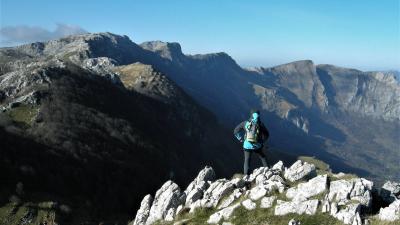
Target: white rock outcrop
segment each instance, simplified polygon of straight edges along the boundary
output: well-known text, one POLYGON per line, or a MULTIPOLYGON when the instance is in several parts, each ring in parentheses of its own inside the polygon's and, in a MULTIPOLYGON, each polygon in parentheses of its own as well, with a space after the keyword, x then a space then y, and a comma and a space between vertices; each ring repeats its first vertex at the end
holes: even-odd
POLYGON ((256 207, 256 203, 254 203, 251 199, 247 199, 245 200, 241 203, 245 209, 250 210, 254 210, 256 207))
POLYGON ((317 212, 317 208, 320 202, 316 199, 312 199, 314 200, 300 201, 294 201, 288 202, 280 200, 277 200, 277 204, 275 208, 274 214, 277 215, 285 215, 291 213, 295 213, 300 215, 303 214, 313 215, 317 212))
POLYGON ((219 223, 222 219, 228 220, 234 211, 234 210, 240 206, 240 203, 237 203, 233 205, 225 208, 216 212, 217 213, 212 214, 208 220, 207 223, 211 224, 215 224, 219 223))
POLYGON ((284 175, 285 179, 287 179, 292 182, 299 180, 307 176, 312 176, 315 172, 315 166, 312 164, 298 160, 289 168, 285 170, 284 175))
POLYGON ((145 224, 149 215, 151 206, 153 199, 151 195, 149 194, 145 196, 142 201, 139 209, 134 220, 130 225, 138 225, 145 224))
POLYGON ((327 175, 320 175, 314 178, 313 178, 307 182, 298 184, 297 187, 289 188, 286 193, 286 196, 291 199, 302 201, 309 199, 311 197, 315 196, 324 192, 327 190, 328 181, 327 179, 327 175))
POLYGON ((400 220, 400 200, 395 200, 395 201, 388 206, 389 207, 382 208, 380 209, 379 214, 379 219, 387 221, 391 221, 400 220))
POLYGON ((148 217, 145 224, 151 224, 158 220, 163 219, 168 215, 173 217, 174 215, 169 211, 171 208, 176 209, 180 204, 181 198, 181 193, 180 189, 178 185, 171 181, 167 181, 156 193, 151 207, 149 213, 148 217))

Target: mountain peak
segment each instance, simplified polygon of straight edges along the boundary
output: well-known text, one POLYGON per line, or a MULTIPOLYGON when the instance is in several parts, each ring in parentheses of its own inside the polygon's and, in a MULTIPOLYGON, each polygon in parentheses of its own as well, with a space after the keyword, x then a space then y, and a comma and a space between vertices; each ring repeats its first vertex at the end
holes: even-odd
POLYGON ((171 42, 153 41, 149 41, 147 42, 143 42, 140 46, 145 49, 150 51, 159 53, 162 57, 171 60, 177 57, 179 58, 183 56, 183 55, 180 44, 175 42, 171 42))

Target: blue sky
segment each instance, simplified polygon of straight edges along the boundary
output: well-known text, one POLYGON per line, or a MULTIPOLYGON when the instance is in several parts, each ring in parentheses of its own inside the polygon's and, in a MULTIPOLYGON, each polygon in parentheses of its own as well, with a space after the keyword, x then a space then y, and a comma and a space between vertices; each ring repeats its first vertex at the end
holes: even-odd
POLYGON ((35 1, 9 0, 1 0, 1 45, 5 46, 38 39, 50 39, 70 33, 75 33, 83 31, 96 32, 106 31, 127 35, 136 43, 151 40, 159 40, 180 43, 185 54, 207 53, 223 51, 229 53, 241 66, 271 66, 301 59, 312 59, 316 64, 326 63, 366 70, 375 70, 400 69, 400 33, 399 0, 337 0, 333 1, 311 0, 259 0, 245 1, 211 0, 193 1, 189 0, 97 1, 61 1, 39 0, 35 1))

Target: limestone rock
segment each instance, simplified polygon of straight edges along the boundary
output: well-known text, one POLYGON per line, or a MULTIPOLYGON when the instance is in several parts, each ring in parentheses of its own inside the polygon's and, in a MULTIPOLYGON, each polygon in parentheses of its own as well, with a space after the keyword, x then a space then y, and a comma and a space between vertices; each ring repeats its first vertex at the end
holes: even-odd
POLYGON ((328 196, 329 201, 334 201, 332 200, 338 201, 340 205, 344 205, 351 200, 356 200, 360 202, 364 206, 369 207, 372 201, 372 196, 371 192, 373 188, 373 182, 362 178, 356 178, 349 180, 342 180, 332 181, 330 185, 330 190, 328 196))
POLYGON ((186 194, 186 198, 185 205, 189 206, 194 202, 202 198, 205 190, 209 187, 209 185, 208 181, 214 181, 215 179, 215 173, 212 167, 206 166, 205 168, 201 170, 197 176, 188 186, 184 192, 186 194))
POLYGON ((156 193, 152 206, 151 206, 148 218, 146 222, 146 224, 151 224, 160 219, 165 219, 167 215, 167 214, 173 216, 169 210, 172 208, 176 209, 180 204, 181 191, 177 184, 171 181, 167 181, 156 193))
POLYGON ((130 225, 143 225, 145 224, 150 212, 151 205, 153 200, 152 196, 149 194, 145 196, 142 201, 140 207, 132 224, 130 225))
POLYGON ((314 174, 315 172, 315 166, 312 164, 298 160, 289 168, 284 172, 284 177, 292 182, 299 180, 307 176, 310 176, 314 174))
POLYGON ((382 187, 380 190, 380 195, 385 202, 391 203, 395 201, 396 199, 400 199, 400 183, 395 182, 387 181, 382 187))
POLYGON ((267 194, 267 189, 266 189, 262 186, 256 186, 250 190, 249 197, 251 200, 255 201, 261 198, 267 194))
POLYGON ((218 209, 221 209, 227 207, 231 204, 243 194, 244 190, 240 189, 236 189, 223 201, 222 202, 218 207, 218 209))
POLYGON ((345 207, 346 208, 341 209, 335 214, 333 216, 338 219, 342 221, 345 224, 352 224, 355 219, 357 219, 357 214, 359 217, 359 215, 361 204, 357 203, 355 204, 350 204, 345 207))
POLYGON ((316 213, 319 202, 318 200, 314 199, 315 200, 299 201, 295 201, 287 202, 279 200, 277 201, 277 205, 275 208, 275 215, 285 215, 291 213, 295 213, 300 215, 303 214, 313 215, 316 213))
POLYGON ((204 207, 208 208, 212 207, 216 207, 219 202, 221 198, 231 193, 235 188, 234 184, 231 182, 225 179, 219 179, 211 184, 209 188, 204 192, 204 196, 202 200, 201 201, 201 206, 204 207))
POLYGON ((268 208, 272 207, 272 206, 274 202, 277 197, 276 196, 273 196, 269 197, 264 197, 261 199, 260 208, 268 208))
POLYGON ((211 215, 207 222, 207 223, 212 224, 216 224, 220 222, 222 218, 226 220, 229 219, 232 214, 236 208, 238 208, 240 205, 240 203, 237 203, 233 205, 225 208, 211 215))
POLYGON ((248 210, 254 210, 256 207, 256 203, 254 203, 251 199, 247 199, 245 200, 241 203, 244 207, 245 208, 248 210))
POLYGON ((299 200, 306 200, 311 197, 319 194, 322 193, 327 190, 327 175, 320 175, 305 183, 301 183, 296 186, 298 187, 289 188, 286 193, 286 196, 289 198, 299 200))
POLYGON ((379 219, 388 221, 392 221, 399 220, 400 218, 400 200, 395 200, 395 201, 385 208, 381 208, 379 212, 379 219))

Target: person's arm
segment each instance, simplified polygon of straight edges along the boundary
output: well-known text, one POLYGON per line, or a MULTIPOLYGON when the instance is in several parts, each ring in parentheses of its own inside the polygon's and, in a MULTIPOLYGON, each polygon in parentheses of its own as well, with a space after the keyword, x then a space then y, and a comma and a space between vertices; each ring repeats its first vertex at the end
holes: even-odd
POLYGON ((244 136, 243 132, 244 132, 245 121, 242 122, 238 125, 235 127, 234 132, 233 132, 235 137, 240 141, 242 141, 244 137, 242 136, 244 136))

